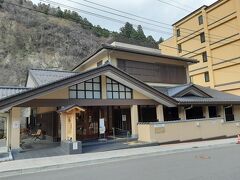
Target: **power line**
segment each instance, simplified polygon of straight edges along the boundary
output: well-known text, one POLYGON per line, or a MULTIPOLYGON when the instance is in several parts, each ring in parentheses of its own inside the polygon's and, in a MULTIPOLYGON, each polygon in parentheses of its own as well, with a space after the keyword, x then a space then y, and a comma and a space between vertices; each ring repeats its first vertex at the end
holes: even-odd
MULTIPOLYGON (((171 27, 170 29, 172 30, 172 25, 167 23, 165 23, 151 19, 144 17, 140 16, 130 13, 116 9, 113 8, 108 6, 104 5, 94 2, 93 2, 89 0, 82 0, 88 3, 90 3, 96 5, 100 7, 106 8, 111 10, 125 14, 138 18, 148 20, 146 21, 150 21, 156 23, 162 24, 166 26, 170 26, 171 27)), ((186 32, 188 31, 193 32, 194 32, 194 34, 197 33, 196 30, 192 30, 187 28, 182 28, 180 29, 187 30, 187 31, 183 31, 181 31, 189 35, 193 34, 192 33, 186 32)), ((217 35, 206 33, 207 34, 210 36, 215 36, 215 38, 213 37, 211 38, 221 40, 221 38, 225 38, 223 39, 227 38, 219 35, 217 35), (218 37, 220 38, 217 38, 218 37)), ((79 4, 81 4, 77 2, 72 0, 68 0, 68 1, 73 2, 79 4)), ((185 37, 181 38, 183 39, 187 37, 186 35, 185 37)), ((96 7, 92 7, 90 8, 94 8, 96 7)), ((173 35, 172 32, 171 35, 173 35)), ((167 29, 169 29, 168 27, 167 29)))
MULTIPOLYGON (((9 4, 24 8, 28 9, 29 10, 35 11, 46 15, 46 14, 40 11, 36 10, 23 6, 12 3, 8 3, 7 1, 7 4, 9 4)), ((213 59, 221 60, 223 62, 229 61, 230 60, 220 59, 222 58, 218 58, 211 56, 207 56, 210 57, 213 59)), ((178 48, 170 46, 165 45, 161 45, 169 48, 178 49, 178 48)), ((183 51, 198 55, 200 54, 192 52, 190 52, 192 51, 183 50, 183 51)), ((233 64, 234 64, 234 65, 239 63, 228 62, 233 64)), ((84 23, 83 23, 79 23, 81 24, 88 25, 84 23)), ((52 16, 56 17, 57 16, 53 15, 52 16)), ((51 15, 52 14, 49 14, 47 15, 51 15)), ((55 4, 60 4, 58 3, 57 3, 55 4)), ((77 22, 75 21, 74 21, 72 22, 77 22)), ((118 22, 120 21, 119 19, 118 22)), ((93 14, 95 14, 94 12, 93 14)), ((105 17, 104 15, 103 17, 105 17)))
MULTIPOLYGON (((171 0, 172 2, 178 3, 178 4, 182 4, 182 6, 184 6, 190 8, 191 11, 194 11, 197 8, 191 7, 191 6, 179 2, 176 2, 177 1, 171 0)), ((216 21, 216 20, 219 20, 219 17, 211 15, 208 14, 208 17, 210 20, 213 20, 216 21), (212 17, 212 18, 209 18, 209 17, 212 17), (214 18, 214 19, 211 19, 214 18)), ((231 26, 229 26, 229 25, 232 25, 233 27, 235 27, 240 30, 239 27, 237 25, 233 24, 232 23, 230 24, 230 23, 228 24, 229 27, 231 27, 231 26)))
MULTIPOLYGON (((150 23, 148 23, 144 21, 140 21, 133 18, 130 18, 126 16, 124 16, 114 13, 97 8, 87 5, 71 0, 67 0, 70 2, 71 2, 88 7, 93 9, 102 11, 103 12, 112 14, 118 16, 122 17, 136 21, 144 23, 149 25, 153 25, 159 27, 163 27, 150 23)), ((87 12, 87 11, 79 9, 79 8, 72 7, 64 4, 59 3, 49 0, 40 0, 47 3, 51 2, 50 3, 60 6, 58 5, 63 6, 67 8, 74 9, 83 13, 96 16, 96 13, 87 12)), ((165 31, 160 31, 157 29, 155 29, 144 26, 145 29, 155 32, 160 32, 164 34, 171 35, 172 35, 172 33, 165 31)), ((198 36, 194 37, 196 38, 191 38, 194 40, 199 41, 198 36)), ((216 42, 212 42, 214 43, 218 42, 219 44, 224 44, 224 41, 219 42, 217 40, 216 42)), ((115 20, 113 21, 117 20, 112 18, 110 19, 108 18, 110 17, 107 17, 107 20, 115 20)), ((233 43, 232 45, 240 47, 240 45, 236 44, 233 43)), ((134 24, 135 27, 138 25, 134 24)), ((205 41, 208 42, 210 43, 210 41, 205 41)), ((101 15, 100 15, 100 16, 104 17, 101 15)), ((90 2, 89 0, 88 2, 90 2)), ((96 4, 95 2, 94 4, 96 4)), ((105 7, 107 7, 106 5, 105 7)), ((221 38, 220 40, 222 40, 221 38)), ((225 41, 227 41, 226 39, 225 41)))
MULTIPOLYGON (((72 6, 67 6, 60 3, 57 3, 53 2, 56 4, 61 6, 62 5, 68 8, 70 8, 79 10, 81 9, 75 8, 70 7, 72 6)), ((218 58, 211 56, 207 56, 213 59, 222 60, 220 61, 224 62, 227 60, 219 58, 218 58)), ((199 54, 189 51, 185 50, 184 51, 198 55, 199 55, 199 54)), ((237 63, 230 62, 229 63, 235 64, 237 63)), ((170 47, 176 49, 178 48, 172 47, 170 47)), ((82 9, 81 11, 83 11, 82 9)), ((94 12, 94 14, 95 14, 95 13, 94 12)), ((166 45, 165 44, 165 46, 166 46, 166 45)))
MULTIPOLYGON (((91 8, 97 10, 114 15, 128 19, 143 23, 150 25, 156 26, 159 27, 165 28, 165 27, 150 23, 149 23, 145 21, 139 20, 133 18, 127 17, 129 16, 124 16, 114 13, 104 10, 87 5, 71 0, 67 0, 67 1, 75 3, 79 5, 80 5, 91 8)), ((73 7, 63 4, 59 3, 49 0, 40 0, 47 3, 49 3, 49 2, 53 4, 62 6, 73 9, 78 9, 78 11, 80 10, 80 13, 85 13, 87 12, 87 14, 93 15, 93 13, 90 14, 90 13, 86 11, 78 8, 73 7)), ((164 34, 171 35, 173 34, 166 31, 160 31, 156 29, 151 28, 144 26, 145 29, 155 32, 160 32, 164 34)), ((224 41, 219 42, 217 41, 212 43, 215 43, 217 42, 221 44, 221 45, 225 43, 223 42, 228 40, 224 40, 224 41)), ((232 45, 236 46, 240 46, 240 45, 233 43, 232 45)), ((103 6, 102 5, 95 3, 93 3, 101 6, 103 6)), ((85 0, 84 1, 90 2, 92 1, 85 0)), ((197 36, 195 38, 191 38, 195 40, 196 40, 197 36)), ((210 43, 212 42, 209 41, 205 41, 210 43)), ((102 7, 106 7, 108 6, 104 6, 102 7)), ((108 16, 108 20, 110 20, 109 18, 108 16)), ((220 38, 216 38, 214 39, 218 39, 220 38)), ((181 38, 183 39, 186 37, 181 38)), ((130 13, 129 13, 127 14, 132 14, 130 13)), ((194 35, 196 35, 195 32, 194 35)), ((198 38, 197 41, 199 40, 198 38)), ((111 9, 113 9, 112 7, 111 9)), ((122 10, 121 12, 123 12, 122 10)), ((102 16, 101 14, 100 16, 102 16)), ((111 19, 113 19, 112 17, 111 19)), ((136 24, 135 26, 137 26, 136 24)), ((168 27, 167 29, 169 29, 168 27)), ((221 38, 220 40, 222 40, 221 38)))
MULTIPOLYGON (((173 4, 160 0, 156 0, 164 4, 166 4, 174 7, 187 12, 190 13, 192 13, 192 11, 186 9, 179 6, 177 6, 173 4)), ((230 26, 226 24, 224 25, 232 28, 236 30, 240 30, 238 26, 236 26, 236 28, 232 26, 230 26)), ((208 19, 216 21, 215 20, 217 19, 212 19, 208 17, 208 19)), ((216 18, 218 19, 217 16, 216 18)))
MULTIPOLYGON (((108 20, 116 22, 123 24, 127 23, 126 22, 121 20, 106 16, 100 14, 94 13, 88 11, 73 7, 63 4, 52 1, 46 0, 41 0, 41 1, 49 3, 50 2, 52 3, 50 4, 55 4, 57 6, 61 6, 66 8, 71 9, 80 13, 82 13, 94 16, 99 18, 108 20)), ((144 28, 154 32, 158 32, 170 35, 172 33, 164 31, 163 31, 156 29, 151 28, 144 26, 143 26, 144 28)), ((139 25, 136 24, 132 24, 136 27, 139 25)))
MULTIPOLYGON (((109 14, 117 16, 128 19, 136 21, 142 23, 158 27, 164 28, 170 30, 172 30, 172 28, 168 28, 163 26, 160 26, 155 24, 140 20, 129 17, 115 13, 111 12, 101 9, 87 5, 71 0, 67 0, 67 1, 75 3, 79 5, 94 9, 105 13, 109 13, 109 14)), ((49 0, 39 0, 45 2, 49 2, 56 3, 56 2, 49 0)))

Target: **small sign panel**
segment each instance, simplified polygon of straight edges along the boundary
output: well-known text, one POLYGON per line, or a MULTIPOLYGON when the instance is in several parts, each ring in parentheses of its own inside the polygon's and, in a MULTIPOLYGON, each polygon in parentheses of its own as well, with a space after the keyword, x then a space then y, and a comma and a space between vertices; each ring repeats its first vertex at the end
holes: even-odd
POLYGON ((77 150, 78 148, 78 142, 73 142, 73 150, 77 150))
POLYGON ((100 118, 102 119, 99 119, 99 132, 100 134, 104 134, 106 129, 105 126, 104 118, 100 118))
POLYGON ((122 121, 126 121, 127 120, 126 115, 122 115, 122 121))
POLYGON ((14 121, 12 125, 13 130, 14 129, 16 129, 20 128, 20 121, 14 121))

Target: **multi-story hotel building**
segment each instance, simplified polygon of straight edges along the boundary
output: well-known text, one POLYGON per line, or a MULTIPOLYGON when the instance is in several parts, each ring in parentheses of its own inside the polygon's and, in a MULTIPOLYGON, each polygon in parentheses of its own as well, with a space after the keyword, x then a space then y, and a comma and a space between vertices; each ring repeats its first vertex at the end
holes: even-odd
POLYGON ((191 65, 189 69, 190 76, 193 83, 212 88, 237 95, 240 95, 240 0, 219 0, 209 6, 204 5, 173 24, 173 36, 162 43, 160 45, 161 52, 164 54, 177 56, 194 59, 198 59, 199 63, 191 65))

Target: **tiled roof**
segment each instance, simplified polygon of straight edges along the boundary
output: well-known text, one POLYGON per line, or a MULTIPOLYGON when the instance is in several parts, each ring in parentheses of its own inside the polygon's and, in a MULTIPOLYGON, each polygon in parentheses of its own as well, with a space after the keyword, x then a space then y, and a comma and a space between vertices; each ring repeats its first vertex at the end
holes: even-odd
POLYGON ((23 87, 6 86, 5 86, 0 86, 0 99, 2 99, 9 96, 13 95, 29 90, 29 88, 23 87))
POLYGON ((192 84, 185 84, 187 85, 175 86, 177 87, 168 88, 168 95, 172 97, 184 90, 192 86, 192 84))
POLYGON ((29 69, 29 74, 34 78, 35 82, 39 86, 46 84, 63 79, 71 76, 76 74, 78 73, 66 71, 49 70, 35 69, 31 69, 30 71, 29 69))
POLYGON ((220 103, 224 104, 224 103, 228 104, 235 103, 239 103, 240 105, 240 96, 234 95, 209 88, 191 84, 184 84, 186 85, 182 85, 174 87, 154 87, 154 88, 163 93, 173 98, 181 104, 209 104, 216 104, 220 103), (210 96, 211 97, 207 97, 189 96, 177 97, 173 97, 174 95, 179 93, 187 88, 192 87, 190 86, 194 86, 197 88, 210 96))

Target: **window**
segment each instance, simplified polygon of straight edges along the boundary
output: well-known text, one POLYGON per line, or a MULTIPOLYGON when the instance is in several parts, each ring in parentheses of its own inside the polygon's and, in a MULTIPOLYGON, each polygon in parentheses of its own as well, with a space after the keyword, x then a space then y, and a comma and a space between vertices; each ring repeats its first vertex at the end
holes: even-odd
POLYGON ((198 18, 199 25, 203 24, 203 16, 201 14, 198 18))
POLYGON ((234 117, 233 110, 232 106, 227 106, 229 107, 224 107, 225 111, 225 117, 226 121, 234 121, 235 120, 234 117))
POLYGON ((177 107, 165 107, 163 108, 164 112, 164 121, 173 121, 180 120, 179 116, 178 109, 177 107))
POLYGON ((209 82, 210 81, 209 76, 209 72, 205 72, 204 74, 205 82, 209 82))
POLYGON ((186 109, 186 119, 199 119, 204 118, 203 113, 203 108, 201 107, 193 107, 189 109, 186 109))
POLYGON ((98 62, 97 63, 97 67, 102 66, 103 62, 102 60, 98 62))
POLYGON ((204 43, 205 41, 205 33, 203 32, 201 33, 200 34, 200 39, 201 43, 204 43))
POLYGON ((177 29, 176 33, 177 31, 176 35, 177 33, 177 37, 180 37, 181 35, 180 29, 177 29))
POLYGON ((107 78, 107 98, 110 99, 132 99, 132 89, 129 88, 109 78, 107 78))
POLYGON ((217 112, 217 107, 215 106, 210 106, 208 107, 209 113, 209 117, 212 118, 218 117, 217 112))
POLYGON ((181 53, 182 52, 182 48, 181 44, 178 44, 178 52, 181 53))
POLYGON ((138 112, 139 118, 139 122, 155 122, 159 121, 157 119, 156 109, 156 106, 144 106, 140 105, 142 106, 138 106, 138 112))
POLYGON ((207 62, 208 61, 207 52, 206 51, 202 53, 202 56, 203 62, 207 62))
POLYGON ((100 99, 101 97, 101 82, 100 77, 97 77, 79 84, 74 85, 69 88, 69 98, 76 99, 100 99))

